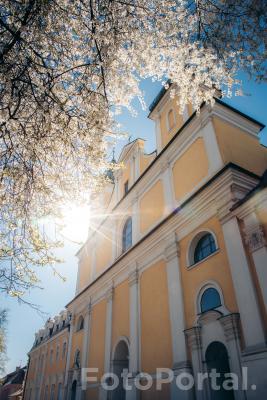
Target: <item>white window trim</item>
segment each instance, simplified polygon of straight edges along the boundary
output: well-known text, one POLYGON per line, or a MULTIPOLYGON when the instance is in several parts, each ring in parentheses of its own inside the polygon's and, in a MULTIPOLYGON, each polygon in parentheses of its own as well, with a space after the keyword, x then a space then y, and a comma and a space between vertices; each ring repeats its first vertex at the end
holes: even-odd
POLYGON ((176 114, 173 108, 170 108, 167 113, 167 117, 166 115, 167 121, 167 128, 168 132, 172 131, 172 130, 176 125, 176 114), (174 118, 174 122, 173 126, 170 127, 169 122, 169 114, 172 110, 174 118))
POLYGON ((219 248, 217 238, 215 234, 212 230, 204 228, 196 232, 194 236, 190 241, 188 245, 187 251, 186 262, 187 268, 190 269, 196 266, 205 261, 209 258, 218 253, 220 249, 219 248), (214 239, 216 248, 216 250, 212 253, 195 264, 194 260, 194 253, 197 245, 200 239, 208 233, 212 235, 214 239))
POLYGON ((208 311, 212 311, 215 310, 220 312, 224 315, 228 314, 229 312, 225 305, 224 299, 223 292, 221 288, 216 281, 208 281, 198 290, 195 303, 195 307, 197 316, 204 314, 205 313, 201 311, 201 299, 203 294, 207 289, 211 288, 216 289, 219 294, 221 300, 221 304, 220 306, 210 310, 208 311))

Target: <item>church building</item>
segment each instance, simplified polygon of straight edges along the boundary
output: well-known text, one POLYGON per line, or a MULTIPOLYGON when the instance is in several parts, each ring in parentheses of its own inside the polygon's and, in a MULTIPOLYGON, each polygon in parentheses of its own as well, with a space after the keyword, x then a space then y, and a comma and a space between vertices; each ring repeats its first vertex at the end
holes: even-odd
POLYGON ((145 141, 139 137, 123 147, 118 161, 124 167, 114 172, 98 200, 99 219, 91 225, 87 240, 77 254, 79 264, 77 278, 76 293, 61 313, 39 330, 29 354, 29 365, 24 394, 24 400, 265 400, 267 391, 267 313, 267 149, 259 143, 259 133, 264 127, 261 123, 231 107, 216 97, 214 106, 203 104, 198 115, 189 104, 181 116, 175 97, 171 97, 170 90, 163 88, 150 107, 149 118, 155 122, 156 150, 148 155, 145 151, 145 141), (220 375, 216 382, 220 389, 214 388, 210 373, 215 370, 220 375), (125 370, 129 371, 127 379, 122 377, 125 370))

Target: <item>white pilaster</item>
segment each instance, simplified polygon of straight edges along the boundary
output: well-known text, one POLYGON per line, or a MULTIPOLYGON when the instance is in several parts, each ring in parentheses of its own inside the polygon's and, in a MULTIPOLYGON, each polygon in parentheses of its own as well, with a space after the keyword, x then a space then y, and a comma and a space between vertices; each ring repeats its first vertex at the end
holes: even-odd
MULTIPOLYGON (((82 368, 87 368, 88 364, 89 342, 90 344, 90 331, 91 311, 91 301, 90 299, 84 318, 84 333, 83 340, 82 355, 81 364, 82 368)), ((81 391, 82 389, 81 395, 81 399, 85 399, 86 392, 83 388, 83 382, 81 382, 81 391)), ((81 379, 83 375, 84 374, 81 374, 81 379)))
MULTIPOLYGON (((96 273, 96 237, 94 237, 91 242, 91 282, 95 279, 96 273)), ((97 233, 96 234, 97 236, 97 233)))
POLYGON ((65 392, 64 398, 67 398, 68 382, 68 377, 70 366, 70 361, 71 363, 70 357, 71 357, 72 339, 75 326, 75 317, 73 317, 71 318, 70 327, 70 331, 68 345, 67 356, 65 373, 64 386, 64 394, 65 392))
POLYGON ((265 341, 264 333, 260 314, 255 291, 251 277, 250 271, 241 236, 237 219, 233 217, 222 225, 225 242, 235 291, 237 301, 242 324, 246 347, 251 347, 263 345, 265 341))
POLYGON ((130 336, 129 359, 129 371, 133 376, 132 382, 130 379, 130 385, 132 389, 126 391, 126 400, 137 400, 139 395, 139 394, 133 382, 134 377, 136 376, 140 368, 139 365, 139 326, 140 322, 139 309, 139 277, 137 268, 135 267, 129 275, 129 295, 130 329, 130 336))
POLYGON ((267 312, 267 245, 265 236, 263 228, 260 224, 257 216, 255 212, 252 212, 246 217, 244 219, 246 235, 246 241, 249 247, 254 263, 255 267, 265 306, 267 312))
MULTIPOLYGON (((201 327, 196 326, 185 331, 185 335, 186 335, 191 354, 194 378, 195 382, 197 382, 198 373, 205 373, 204 364, 202 358, 202 346, 201 331, 201 327)), ((195 389, 195 394, 196 400, 207 400, 207 395, 206 397, 207 392, 206 385, 204 388, 200 390, 195 389)))
POLYGON ((82 354, 82 358, 81 362, 82 368, 86 368, 87 367, 88 359, 88 352, 90 336, 90 328, 91 308, 91 301, 88 305, 85 316, 84 317, 84 330, 83 343, 82 354))
POLYGON ((189 116, 188 105, 185 105, 183 113, 183 121, 184 123, 188 120, 189 116))
POLYGON ((112 285, 107 291, 106 296, 106 302, 107 300, 106 309, 106 322, 105 343, 105 352, 104 371, 106 372, 110 372, 111 353, 112 335, 112 318, 113 298, 113 294, 114 290, 112 285))
POLYGON ((130 337, 129 372, 135 373, 139 371, 139 358, 138 360, 139 352, 139 316, 138 293, 139 279, 138 272, 135 268, 129 275, 129 284, 130 316, 130 337))
MULTIPOLYGON (((225 316, 222 316, 219 320, 224 330, 224 332, 227 343, 229 358, 230 369, 232 373, 235 373, 238 377, 238 382, 242 383, 242 371, 241 360, 240 339, 239 318, 239 314, 235 313, 233 314, 229 314, 225 316)), ((242 388, 240 384, 237 390, 234 391, 235 400, 246 400, 246 395, 242 388)))
MULTIPOLYGON (((112 317, 113 299, 113 295, 114 291, 113 286, 112 284, 107 291, 106 294, 106 316, 105 339, 105 344, 104 367, 104 373, 106 373, 110 372, 111 368, 111 354, 112 348, 111 350, 112 342, 112 317)), ((108 398, 108 391, 104 390, 104 389, 100 384, 99 391, 99 400, 107 400, 108 398)))
POLYGON ((140 235, 140 219, 138 201, 138 197, 136 197, 133 199, 132 206, 132 243, 133 245, 138 242, 140 235))
POLYGON ((113 225, 111 229, 112 229, 112 259, 114 262, 117 257, 117 235, 118 223, 116 219, 115 220, 116 216, 115 214, 114 219, 112 222, 112 226, 113 225))
POLYGON ((161 133, 160 122, 160 118, 159 115, 155 121, 156 140, 157 152, 160 153, 162 149, 162 142, 161 133))
MULTIPOLYGON (((169 301, 169 307, 171 327, 172 344, 173 364, 174 374, 176 376, 183 372, 190 372, 190 365, 187 359, 186 344, 184 332, 185 328, 184 311, 183 297, 178 254, 178 246, 175 234, 173 234, 169 240, 165 252, 169 301)), ((174 381, 171 387, 171 400, 180 399, 193 399, 193 390, 181 391, 179 389, 174 381)))
POLYGON ((136 151, 136 153, 134 155, 134 161, 135 177, 135 181, 139 178, 140 174, 140 151, 136 151))
POLYGON ((204 140, 209 163, 209 174, 213 174, 223 167, 223 161, 221 155, 213 125, 211 118, 209 118, 207 122, 202 128, 202 133, 204 140))
POLYGON ((174 209, 175 208, 174 204, 175 204, 174 198, 174 194, 172 182, 172 175, 171 168, 168 162, 163 164, 162 164, 161 168, 162 174, 161 174, 163 185, 164 194, 165 208, 165 215, 167 215, 171 213, 174 209))
POLYGON ((134 156, 129 160, 130 166, 130 175, 129 184, 129 188, 134 184, 135 180, 135 160, 134 156))

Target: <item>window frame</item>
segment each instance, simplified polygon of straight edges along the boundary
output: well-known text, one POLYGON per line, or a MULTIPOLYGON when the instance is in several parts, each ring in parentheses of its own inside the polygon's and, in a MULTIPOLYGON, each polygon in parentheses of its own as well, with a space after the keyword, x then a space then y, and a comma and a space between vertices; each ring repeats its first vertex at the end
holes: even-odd
POLYGON ((195 300, 196 314, 198 315, 202 315, 208 311, 206 311, 202 312, 201 307, 201 300, 204 293, 207 289, 211 288, 215 289, 218 293, 220 298, 221 305, 217 307, 210 310, 209 311, 215 311, 219 312, 224 315, 229 314, 230 311, 228 309, 225 305, 224 299, 223 292, 219 284, 215 281, 209 281, 203 284, 197 292, 197 294, 195 300))
POLYGON ((195 246, 193 255, 194 257, 194 264, 196 264, 202 261, 208 257, 212 254, 217 250, 216 245, 216 243, 213 236, 210 232, 207 232, 199 239, 195 246), (205 255, 205 249, 207 249, 209 253, 205 255), (207 243, 203 242, 206 241, 207 243))
POLYGON ((209 311, 218 309, 218 308, 222 306, 222 302, 220 294, 216 288, 211 286, 206 288, 205 289, 202 293, 199 299, 200 305, 200 313, 202 314, 209 311), (218 305, 206 309, 202 309, 204 308, 203 303, 203 298, 208 292, 212 292, 211 291, 217 294, 215 295, 218 296, 218 301, 219 299, 218 305))
POLYGON ((122 233, 122 253, 124 253, 131 248, 133 244, 132 225, 132 218, 130 215, 126 220, 123 226, 122 233), (130 224, 130 230, 131 231, 127 232, 128 226, 130 224), (130 240, 129 238, 128 236, 130 236, 130 240), (127 241, 128 239, 129 241, 129 242, 127 241))
POLYGON ((171 130, 175 127, 176 123, 176 117, 175 112, 173 108, 170 108, 167 113, 167 124, 168 132, 173 131, 171 130), (170 125, 170 119, 169 117, 172 112, 173 116, 173 125, 170 125))
POLYGON ((78 332, 84 329, 84 317, 81 315, 80 314, 77 324, 76 332, 78 332))
POLYGON ((65 359, 66 355, 67 348, 67 344, 66 340, 63 344, 62 349, 62 359, 65 359))
POLYGON ((218 244, 217 238, 213 231, 209 229, 204 228, 196 232, 189 242, 188 244, 187 251, 186 263, 188 269, 192 268, 207 260, 210 256, 211 257, 216 254, 220 251, 218 244), (203 237, 207 235, 207 234, 211 234, 214 240, 215 246, 215 250, 207 256, 199 261, 197 262, 194 261, 194 257, 196 248, 199 242, 203 237))
POLYGON ((126 195, 129 191, 129 180, 126 180, 124 183, 124 195, 126 195))

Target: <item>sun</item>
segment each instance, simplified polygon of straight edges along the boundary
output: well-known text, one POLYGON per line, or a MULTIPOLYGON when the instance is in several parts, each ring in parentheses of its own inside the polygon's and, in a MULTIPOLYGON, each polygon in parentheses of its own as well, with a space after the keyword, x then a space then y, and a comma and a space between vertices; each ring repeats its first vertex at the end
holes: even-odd
POLYGON ((72 241, 81 243, 85 241, 88 235, 88 231, 90 226, 91 214, 91 207, 87 205, 78 206, 71 204, 62 206, 62 225, 63 223, 62 235, 67 239, 72 241))

